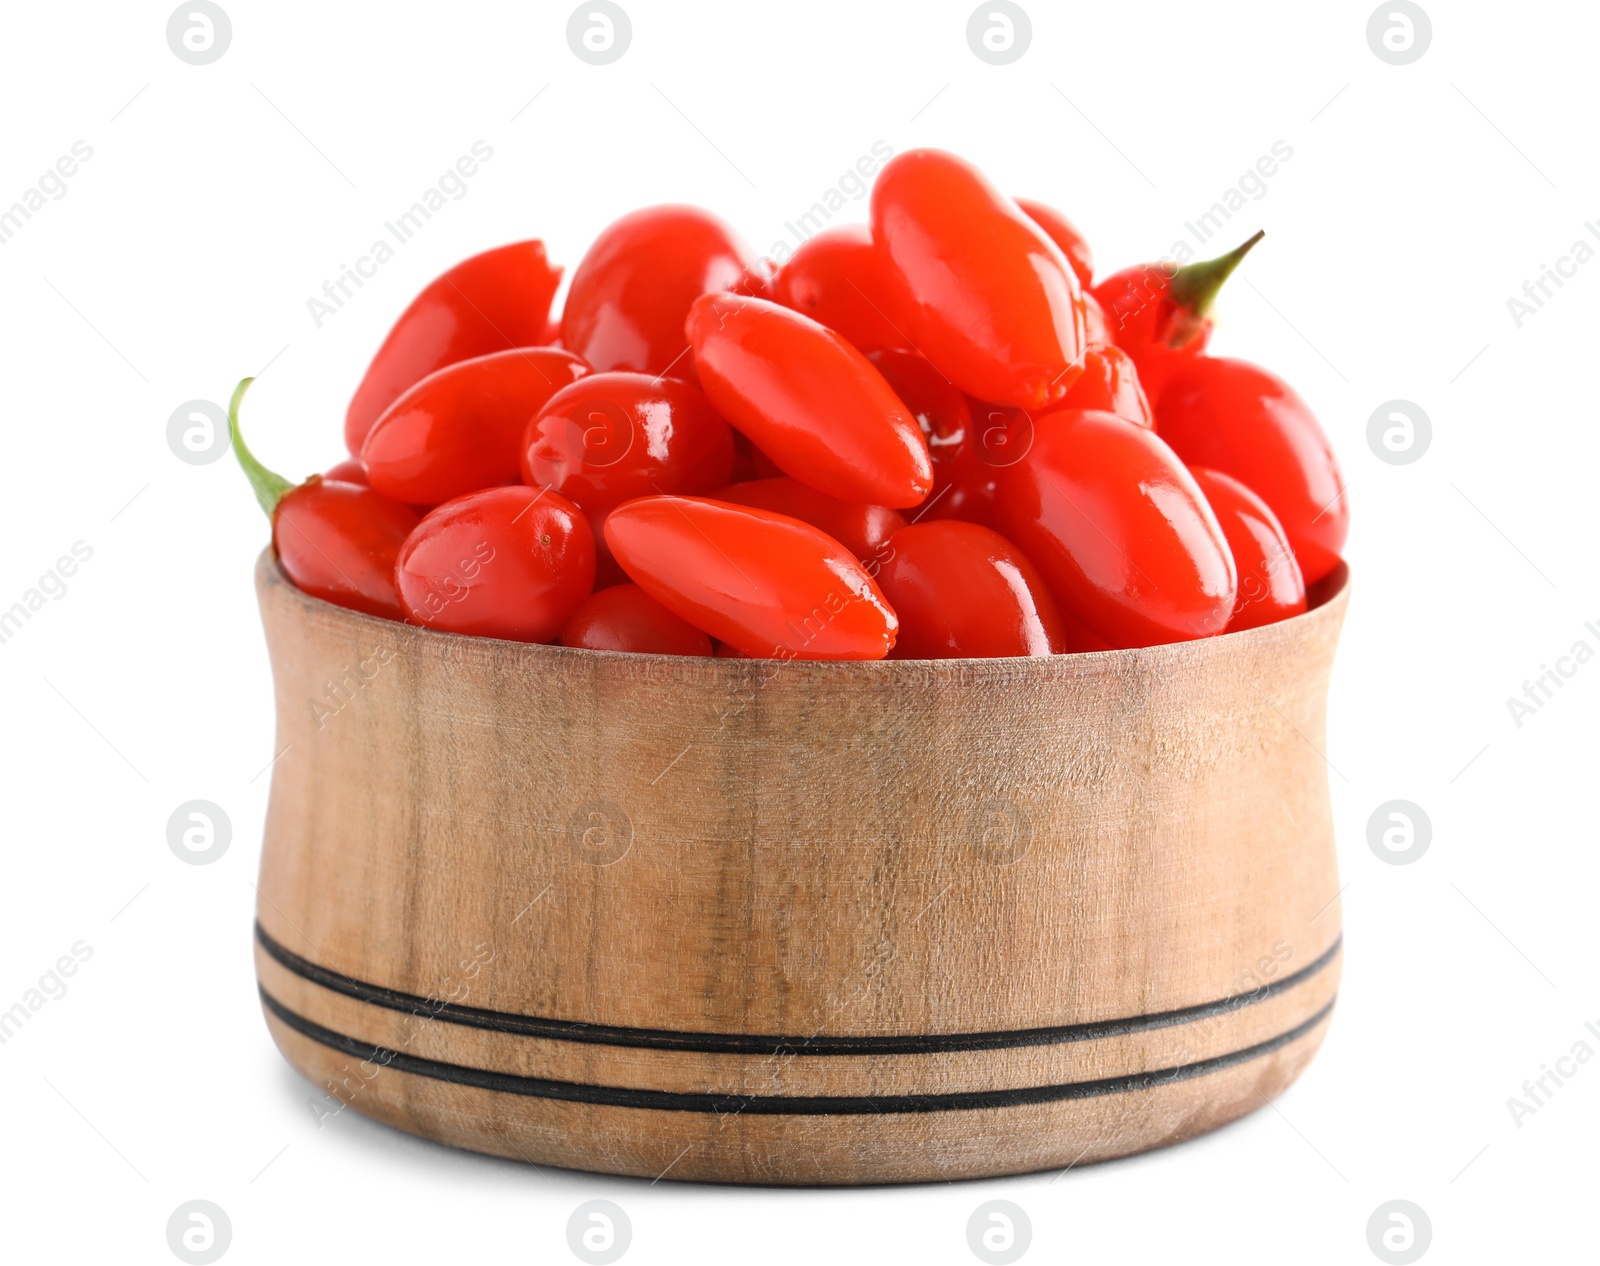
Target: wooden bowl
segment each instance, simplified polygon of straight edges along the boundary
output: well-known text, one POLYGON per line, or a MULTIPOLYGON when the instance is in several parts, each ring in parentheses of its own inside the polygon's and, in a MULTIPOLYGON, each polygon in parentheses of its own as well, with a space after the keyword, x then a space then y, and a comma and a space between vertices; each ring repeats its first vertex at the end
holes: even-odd
POLYGON ((836 664, 623 655, 455 636, 366 617, 301 594, 264 553, 256 575, 276 686, 278 735, 260 883, 256 961, 268 1028, 290 1062, 326 1092, 320 1112, 351 1108, 415 1134, 500 1156, 649 1178, 828 1185, 961 1178, 1061 1167, 1136 1152, 1208 1131, 1266 1103, 1299 1075, 1324 1037, 1341 967, 1339 893, 1323 747, 1326 686, 1348 591, 1342 567, 1308 615, 1253 631, 1141 650, 1042 658, 836 664))

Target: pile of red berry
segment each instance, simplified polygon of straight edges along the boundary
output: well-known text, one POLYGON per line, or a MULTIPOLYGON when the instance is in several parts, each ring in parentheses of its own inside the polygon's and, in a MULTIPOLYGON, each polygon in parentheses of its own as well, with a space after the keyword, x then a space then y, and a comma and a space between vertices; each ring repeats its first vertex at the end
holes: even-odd
POLYGON ((1328 440, 1303 402, 1276 376, 1244 362, 1206 356, 1212 298, 1256 238, 1214 262, 1132 267, 1093 285, 1089 247, 1058 211, 1003 195, 963 159, 925 148, 890 160, 872 188, 870 225, 832 227, 813 236, 777 271, 762 266, 723 220, 691 206, 645 208, 607 227, 578 266, 559 322, 548 314, 561 275, 534 240, 471 257, 429 284, 394 325, 349 405, 344 436, 352 457, 295 488, 257 463, 237 434, 242 383, 229 410, 236 452, 269 515, 282 569, 304 591, 359 611, 459 633, 618 651, 815 659, 1017 656, 1155 645, 1257 626, 1306 610, 1306 589, 1336 567, 1349 520, 1328 440))

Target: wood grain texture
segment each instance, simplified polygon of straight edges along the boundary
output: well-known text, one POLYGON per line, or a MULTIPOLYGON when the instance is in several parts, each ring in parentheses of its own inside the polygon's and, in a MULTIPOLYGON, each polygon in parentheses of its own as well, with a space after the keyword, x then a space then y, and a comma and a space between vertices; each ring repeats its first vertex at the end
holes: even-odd
POLYGON ((1193 1136, 1262 1105, 1298 1075, 1324 1034, 1339 973, 1339 904, 1323 746, 1326 687, 1348 589, 1342 569, 1307 616, 1192 644, 1051 659, 833 664, 631 656, 458 637, 364 617, 301 595, 265 554, 256 573, 275 680, 279 729, 260 885, 258 967, 270 1029, 287 1057, 342 1106, 454 1145, 541 1162, 654 1177, 800 1183, 899 1181, 1017 1172, 1119 1155, 1193 1136))

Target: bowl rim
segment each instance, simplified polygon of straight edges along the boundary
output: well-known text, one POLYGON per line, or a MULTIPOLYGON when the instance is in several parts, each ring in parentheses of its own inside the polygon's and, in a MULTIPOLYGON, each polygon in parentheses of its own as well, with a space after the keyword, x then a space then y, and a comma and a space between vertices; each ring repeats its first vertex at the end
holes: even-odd
POLYGON ((692 665, 726 665, 746 672, 751 667, 837 676, 854 673, 901 674, 923 681, 933 678, 970 678, 974 671, 1021 666, 1086 666, 1124 662, 1152 668, 1151 660, 1184 661, 1211 648, 1243 646, 1247 640, 1295 639, 1333 621, 1335 629, 1342 620, 1351 587, 1351 568, 1343 558, 1329 574, 1308 587, 1308 610, 1287 619, 1242 630, 1144 647, 1017 657, 956 657, 929 659, 836 660, 695 656, 601 650, 513 640, 434 629, 418 623, 392 620, 335 604, 299 588, 287 575, 270 541, 258 557, 256 571, 258 591, 280 583, 296 601, 326 619, 388 632, 405 630, 409 641, 447 656, 478 648, 497 655, 516 655, 532 661, 609 663, 676 671, 692 665))

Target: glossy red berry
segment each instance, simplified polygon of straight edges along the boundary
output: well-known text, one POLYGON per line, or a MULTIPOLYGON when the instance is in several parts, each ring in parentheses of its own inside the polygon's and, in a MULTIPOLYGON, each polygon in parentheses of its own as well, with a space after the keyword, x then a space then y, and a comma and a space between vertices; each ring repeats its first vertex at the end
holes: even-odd
POLYGON ((1093 292, 1085 290, 1082 295, 1086 319, 1085 348, 1103 348, 1114 342, 1109 329, 1104 309, 1093 292))
POLYGON ((1017 198, 1017 204, 1050 238, 1060 249, 1070 264, 1082 288, 1086 290, 1091 285, 1093 276, 1093 261, 1092 252, 1085 237, 1061 212, 1046 204, 1034 200, 1017 198))
POLYGON ((606 519, 605 533, 612 552, 638 586, 693 625, 751 657, 809 659, 882 659, 894 644, 898 621, 873 580, 845 546, 810 525, 786 516, 700 498, 650 497, 623 504, 606 519))
POLYGON ((878 254, 873 249, 869 227, 861 223, 828 227, 805 241, 779 272, 772 295, 780 303, 835 331, 863 352, 907 346, 907 339, 891 319, 891 291, 878 254))
POLYGON ((1221 525, 1235 563, 1238 580, 1238 594, 1226 627, 1228 632, 1270 624, 1306 611, 1307 597, 1303 577, 1283 528, 1265 501, 1239 481, 1219 471, 1198 467, 1189 468, 1221 525))
POLYGON ((688 377, 691 369, 684 328, 690 306, 698 296, 750 285, 760 276, 749 248, 725 221, 700 207, 668 205, 635 210, 612 223, 597 237, 575 271, 562 318, 562 343, 599 372, 617 370, 688 377))
POLYGON ((516 482, 520 478, 523 435, 529 421, 553 395, 589 372, 583 362, 569 352, 553 348, 520 348, 461 361, 434 372, 405 391, 378 419, 364 441, 362 455, 370 485, 392 497, 416 505, 433 506, 480 489, 516 482))
POLYGON ((1059 400, 1080 371, 1086 331, 1079 284, 1062 252, 1013 200, 998 191, 969 163, 943 151, 920 148, 897 155, 879 173, 871 198, 871 234, 895 293, 895 322, 905 329, 911 343, 960 388, 976 398, 1036 409, 1059 400))
POLYGON ((1104 412, 1068 410, 1042 416, 1027 456, 1000 471, 995 517, 1000 531, 1023 550, 1045 577, 1064 614, 1112 647, 1138 647, 1210 636, 1224 628, 1237 593, 1237 577, 1223 532, 1197 484, 1177 456, 1154 432, 1104 412))
POLYGON ((906 525, 906 520, 898 511, 885 507, 843 501, 828 496, 790 477, 778 477, 728 484, 711 493, 710 498, 731 504, 747 506, 789 516, 811 524, 842 544, 859 560, 868 565, 880 555, 888 539, 906 525))
POLYGON ((345 439, 350 453, 359 455, 368 431, 387 407, 414 383, 448 364, 510 348, 539 345, 546 330, 550 304, 560 281, 561 270, 548 264, 543 243, 532 239, 489 250, 457 264, 425 287, 397 320, 369 366, 346 412, 345 439))
POLYGON ((733 432, 694 384, 627 371, 592 374, 555 394, 525 425, 521 446, 521 477, 529 486, 554 488, 588 514, 597 532, 606 513, 625 500, 654 494, 705 493, 727 481, 733 467, 733 432))
POLYGON ((323 473, 324 480, 369 485, 365 467, 359 458, 346 458, 337 462, 323 473))
POLYGON ((1054 600, 1042 576, 1017 548, 991 529, 969 522, 940 521, 914 524, 894 534, 877 573, 878 584, 900 620, 900 630, 892 657, 910 659, 1031 656, 1059 653, 1065 649, 1065 635, 1054 600))
POLYGON ((1068 409, 1089 409, 1110 412, 1146 428, 1154 426, 1153 411, 1143 389, 1133 360, 1118 347, 1109 346, 1089 349, 1084 356, 1084 371, 1063 400, 1061 407, 1068 409))
POLYGON ((1288 537, 1308 586, 1336 568, 1349 529, 1349 510, 1343 478, 1329 440, 1306 403, 1279 377, 1246 361, 1198 356, 1174 372, 1156 405, 1157 431, 1186 463, 1220 470, 1246 485, 1270 506, 1288 537))
POLYGON ((580 603, 563 627, 559 640, 563 646, 611 651, 686 656, 711 656, 713 651, 711 638, 666 608, 636 585, 626 582, 594 592, 580 603))
POLYGON ((443 504, 426 515, 408 537, 396 561, 396 583, 407 617, 435 629, 517 641, 552 642, 579 603, 592 591, 595 571, 594 541, 589 524, 575 506, 557 493, 518 485, 484 490, 443 504))
POLYGON ((420 519, 416 510, 361 485, 314 478, 283 496, 273 517, 273 543, 284 572, 299 589, 335 604, 390 619, 400 619, 403 615, 394 580, 394 563, 403 544, 420 519))
POLYGON ((833 497, 898 508, 916 505, 930 492, 933 476, 929 452, 918 424, 872 364, 850 342, 806 317, 771 302, 725 294, 702 296, 692 307, 688 324, 699 379, 714 407, 788 474, 833 497))
POLYGON ((417 511, 362 484, 315 475, 298 487, 261 464, 246 445, 239 425, 239 408, 252 379, 239 382, 228 407, 231 448, 272 524, 273 549, 286 576, 301 590, 334 604, 389 619, 402 619, 403 610, 395 587, 394 566, 401 547, 419 520, 417 511))
POLYGON ((1183 265, 1149 264, 1127 268, 1103 280, 1094 289, 1113 342, 1132 357, 1139 370, 1144 389, 1153 402, 1158 399, 1169 376, 1188 361, 1204 354, 1212 329, 1211 308, 1223 284, 1264 234, 1259 232, 1232 251, 1216 259, 1183 265))

